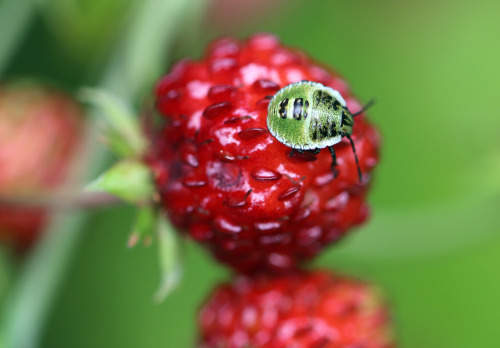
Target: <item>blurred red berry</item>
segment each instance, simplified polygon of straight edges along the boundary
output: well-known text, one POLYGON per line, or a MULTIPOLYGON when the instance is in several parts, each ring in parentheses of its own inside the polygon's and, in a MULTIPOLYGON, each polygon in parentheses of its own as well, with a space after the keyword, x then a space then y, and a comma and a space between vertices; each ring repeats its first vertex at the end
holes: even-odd
MULTIPOLYGON (((15 200, 48 194, 61 185, 67 175, 69 164, 80 142, 82 130, 82 120, 80 111, 76 103, 63 94, 39 86, 22 84, 20 85, 0 86, 0 198, 4 200, 15 200)), ((2 204, 0 208, 0 241, 14 244, 17 248, 26 249, 36 240, 48 217, 48 210, 41 208, 32 208, 2 204)))
POLYGON ((271 348, 352 348, 356 347, 371 348, 385 348, 394 347, 388 313, 374 288, 363 282, 322 271, 316 271, 312 273, 296 273, 281 277, 271 277, 263 275, 252 276, 241 276, 232 283, 223 285, 217 288, 200 311, 198 320, 201 333, 200 346, 204 348, 240 348, 248 347, 271 348))
POLYGON ((332 160, 327 150, 316 156, 308 153, 289 156, 291 149, 276 140, 268 131, 266 121, 269 98, 281 88, 291 83, 303 80, 315 81, 338 90, 346 100, 348 108, 355 113, 362 106, 352 95, 343 79, 336 73, 326 70, 305 56, 302 52, 282 46, 276 37, 260 33, 243 42, 225 38, 212 43, 201 61, 183 60, 173 67, 172 71, 158 82, 156 90, 158 110, 165 116, 166 124, 162 132, 156 137, 150 158, 163 204, 176 226, 210 249, 219 260, 242 272, 267 271, 279 272, 294 269, 299 261, 308 259, 319 253, 325 246, 340 239, 353 226, 365 221, 369 213, 366 197, 373 169, 378 161, 379 133, 362 115, 356 118, 353 137, 364 177, 363 183, 359 182, 353 153, 347 139, 336 145, 339 176, 335 179, 330 168, 332 160))

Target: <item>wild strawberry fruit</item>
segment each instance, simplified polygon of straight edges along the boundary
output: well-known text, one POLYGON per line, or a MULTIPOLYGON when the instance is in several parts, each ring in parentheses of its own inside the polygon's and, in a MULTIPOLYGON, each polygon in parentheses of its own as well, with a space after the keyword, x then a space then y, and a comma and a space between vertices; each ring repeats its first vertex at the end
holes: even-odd
POLYGON ((156 88, 157 108, 167 121, 161 133, 157 135, 149 159, 163 204, 176 226, 210 249, 219 260, 242 272, 268 271, 279 272, 295 269, 299 261, 308 259, 319 253, 325 246, 340 239, 352 227, 365 221, 369 213, 366 196, 371 180, 371 172, 378 161, 379 133, 362 115, 356 118, 352 138, 355 144, 363 179, 359 181, 354 157, 347 138, 336 145, 338 177, 334 177, 331 168, 332 158, 327 150, 316 155, 307 152, 290 156, 291 149, 274 138, 268 130, 266 121, 270 98, 282 87, 301 80, 315 81, 340 92, 352 113, 363 107, 352 95, 345 81, 336 73, 319 66, 299 51, 282 46, 276 37, 260 33, 243 42, 225 38, 212 43, 201 61, 184 60, 175 65, 170 73, 159 81, 156 88))
POLYGON ((0 242, 7 242, 24 249, 30 246, 36 239, 48 218, 47 210, 40 207, 25 207, 23 203, 30 204, 29 199, 48 194, 61 185, 67 175, 69 163, 79 144, 82 133, 82 122, 81 113, 75 102, 65 95, 43 87, 22 84, 20 85, 0 86, 0 198, 4 203, 0 205, 0 242), (5 201, 15 201, 21 205, 6 205, 5 201))
POLYGON ((363 282, 323 271, 317 271, 310 273, 296 273, 281 277, 271 277, 267 275, 241 276, 232 283, 223 285, 217 288, 202 308, 198 318, 201 335, 200 346, 204 348, 238 348, 248 347, 271 348, 351 348, 355 347, 372 348, 385 348, 394 347, 387 310, 373 287, 363 282))

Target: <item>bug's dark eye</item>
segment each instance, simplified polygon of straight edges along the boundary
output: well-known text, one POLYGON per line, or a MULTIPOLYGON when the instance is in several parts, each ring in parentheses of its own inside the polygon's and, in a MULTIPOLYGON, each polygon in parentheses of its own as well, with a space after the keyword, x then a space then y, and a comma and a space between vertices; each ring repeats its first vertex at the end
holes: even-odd
POLYGON ((301 119, 303 103, 303 98, 299 98, 295 99, 293 107, 293 118, 299 120, 301 119))
POLYGON ((287 98, 286 98, 282 100, 279 105, 279 114, 281 118, 285 119, 286 117, 287 111, 287 107, 289 99, 287 98))

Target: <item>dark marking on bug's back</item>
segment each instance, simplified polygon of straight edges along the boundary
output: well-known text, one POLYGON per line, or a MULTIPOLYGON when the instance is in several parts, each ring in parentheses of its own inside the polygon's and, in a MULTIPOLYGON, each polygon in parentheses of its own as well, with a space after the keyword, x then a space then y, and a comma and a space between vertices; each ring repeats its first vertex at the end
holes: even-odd
POLYGON ((303 112, 304 121, 307 117, 308 115, 309 102, 307 99, 305 102, 305 106, 303 112))
POLYGON ((320 119, 314 118, 311 122, 310 129, 311 130, 309 130, 312 141, 321 141, 329 137, 330 137, 331 129, 330 122, 326 120, 326 123, 322 123, 320 119))
POLYGON ((326 92, 322 90, 316 90, 313 94, 313 107, 316 108, 321 104, 324 105, 331 107, 331 106, 333 102, 333 97, 326 92))
POLYGON ((334 137, 338 134, 338 130, 335 121, 326 119, 324 124, 321 120, 317 118, 313 118, 310 125, 309 133, 312 141, 322 141, 334 137))
POLYGON ((333 107, 337 112, 341 106, 340 102, 339 101, 335 99, 333 102, 333 107))
POLYGON ((300 120, 302 115, 303 107, 303 98, 298 98, 296 99, 295 99, 293 107, 293 118, 297 120, 300 120))
POLYGON ((312 131, 312 139, 313 141, 317 140, 318 134, 318 120, 314 118, 312 121, 310 126, 312 131))
POLYGON ((321 124, 320 122, 319 126, 320 138, 324 139, 325 138, 329 136, 329 124, 328 122, 324 124, 321 124))
POLYGON ((335 137, 337 134, 337 129, 336 125, 334 121, 332 121, 330 128, 330 135, 331 137, 335 137))
POLYGON ((343 108, 342 115, 342 124, 345 125, 343 124, 350 126, 352 126, 352 123, 346 115, 347 108, 343 108))
POLYGON ((279 105, 279 114, 281 118, 285 119, 287 115, 287 107, 289 99, 287 98, 286 98, 282 100, 279 105))

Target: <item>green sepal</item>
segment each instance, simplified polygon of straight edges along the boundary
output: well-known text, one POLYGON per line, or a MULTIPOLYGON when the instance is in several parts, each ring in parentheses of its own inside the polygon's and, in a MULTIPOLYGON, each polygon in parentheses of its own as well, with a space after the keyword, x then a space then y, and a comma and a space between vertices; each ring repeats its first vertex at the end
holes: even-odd
POLYGON ((138 243, 142 241, 145 245, 149 245, 152 241, 156 227, 157 215, 156 209, 150 205, 146 205, 146 206, 138 208, 130 237, 128 243, 128 247, 134 247, 138 243))
POLYGON ((154 192, 154 188, 152 174, 148 166, 139 160, 128 159, 124 159, 113 166, 88 185, 84 190, 92 192, 106 192, 115 196, 129 203, 141 205, 146 204, 151 201, 154 192))
POLYGON ((113 131, 108 127, 102 127, 100 131, 102 136, 101 140, 103 144, 113 152, 113 153, 122 158, 128 158, 136 156, 135 151, 131 146, 129 142, 120 135, 113 131))
POLYGON ((182 266, 180 260, 180 250, 178 241, 175 230, 168 220, 164 216, 160 214, 157 220, 157 230, 159 262, 161 277, 160 284, 154 296, 155 301, 160 302, 164 300, 178 285, 181 279, 182 273, 182 266))
POLYGON ((143 155, 147 147, 148 142, 142 132, 138 118, 133 111, 133 108, 117 97, 106 90, 91 88, 82 88, 79 92, 80 99, 93 105, 100 110, 107 126, 104 132, 105 140, 112 151, 118 155, 124 157, 129 157, 134 156, 139 157, 143 155))

